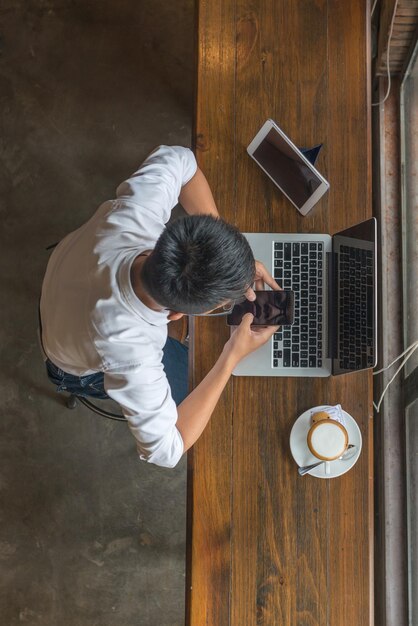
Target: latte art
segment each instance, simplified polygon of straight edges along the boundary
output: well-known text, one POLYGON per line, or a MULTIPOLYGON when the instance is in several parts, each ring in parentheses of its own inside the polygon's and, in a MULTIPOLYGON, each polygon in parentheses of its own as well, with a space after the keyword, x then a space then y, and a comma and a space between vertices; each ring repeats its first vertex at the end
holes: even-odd
POLYGON ((348 437, 346 429, 338 422, 329 419, 317 422, 312 426, 308 434, 308 445, 311 452, 317 457, 323 460, 334 460, 340 457, 346 449, 348 444, 348 437))

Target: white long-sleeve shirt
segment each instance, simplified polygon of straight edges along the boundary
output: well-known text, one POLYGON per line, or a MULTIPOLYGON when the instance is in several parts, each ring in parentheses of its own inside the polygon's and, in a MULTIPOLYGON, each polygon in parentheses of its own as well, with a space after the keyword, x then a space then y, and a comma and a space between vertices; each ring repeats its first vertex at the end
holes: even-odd
POLYGON ((160 146, 152 153, 135 173, 118 187, 116 199, 103 203, 88 222, 62 240, 51 254, 43 284, 40 307, 41 313, 43 346, 48 357, 57 366, 68 373, 81 376, 100 371, 104 371, 104 384, 107 394, 120 405, 135 438, 141 459, 166 467, 174 467, 183 454, 183 441, 176 426, 177 411, 162 364, 163 348, 167 338, 167 312, 155 312, 144 305, 134 293, 130 279, 130 268, 135 258, 143 251, 153 249, 178 199, 181 189, 195 174, 197 167, 195 158, 191 150, 181 147, 160 146))

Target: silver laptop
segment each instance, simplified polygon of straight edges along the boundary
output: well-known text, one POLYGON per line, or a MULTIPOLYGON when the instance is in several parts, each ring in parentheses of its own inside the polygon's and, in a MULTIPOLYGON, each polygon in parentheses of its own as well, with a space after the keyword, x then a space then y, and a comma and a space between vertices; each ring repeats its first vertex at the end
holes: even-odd
POLYGON ((236 376, 279 376, 324 377, 375 367, 377 360, 377 285, 376 253, 377 227, 375 217, 359 224, 334 235, 247 233, 247 237, 256 259, 262 261, 280 285, 295 292, 295 321, 293 325, 281 327, 269 342, 240 362, 234 371, 236 376))

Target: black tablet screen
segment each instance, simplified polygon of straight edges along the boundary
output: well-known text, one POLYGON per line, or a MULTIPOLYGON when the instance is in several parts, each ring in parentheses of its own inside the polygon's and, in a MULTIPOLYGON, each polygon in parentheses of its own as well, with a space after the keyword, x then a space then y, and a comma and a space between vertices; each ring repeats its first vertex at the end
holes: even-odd
POLYGON ((322 182, 285 140, 281 136, 274 128, 272 128, 252 155, 255 159, 272 178, 288 197, 297 207, 301 208, 321 184, 322 182))

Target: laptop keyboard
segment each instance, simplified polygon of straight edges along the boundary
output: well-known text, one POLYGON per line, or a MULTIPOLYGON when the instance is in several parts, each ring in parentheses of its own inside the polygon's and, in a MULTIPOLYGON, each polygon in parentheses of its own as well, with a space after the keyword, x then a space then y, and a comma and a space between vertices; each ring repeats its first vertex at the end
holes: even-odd
POLYGON ((373 265, 373 252, 349 246, 341 246, 339 252, 339 329, 340 333, 339 340, 339 360, 340 368, 353 370, 366 368, 374 366, 374 351, 373 334, 374 312, 373 265))
POLYGON ((272 345, 272 368, 311 368, 322 367, 323 341, 323 282, 325 269, 324 256, 324 247, 322 242, 310 242, 273 242, 273 275, 276 281, 286 290, 293 290, 295 294, 295 323, 291 326, 281 327, 278 332, 274 334, 272 345))

